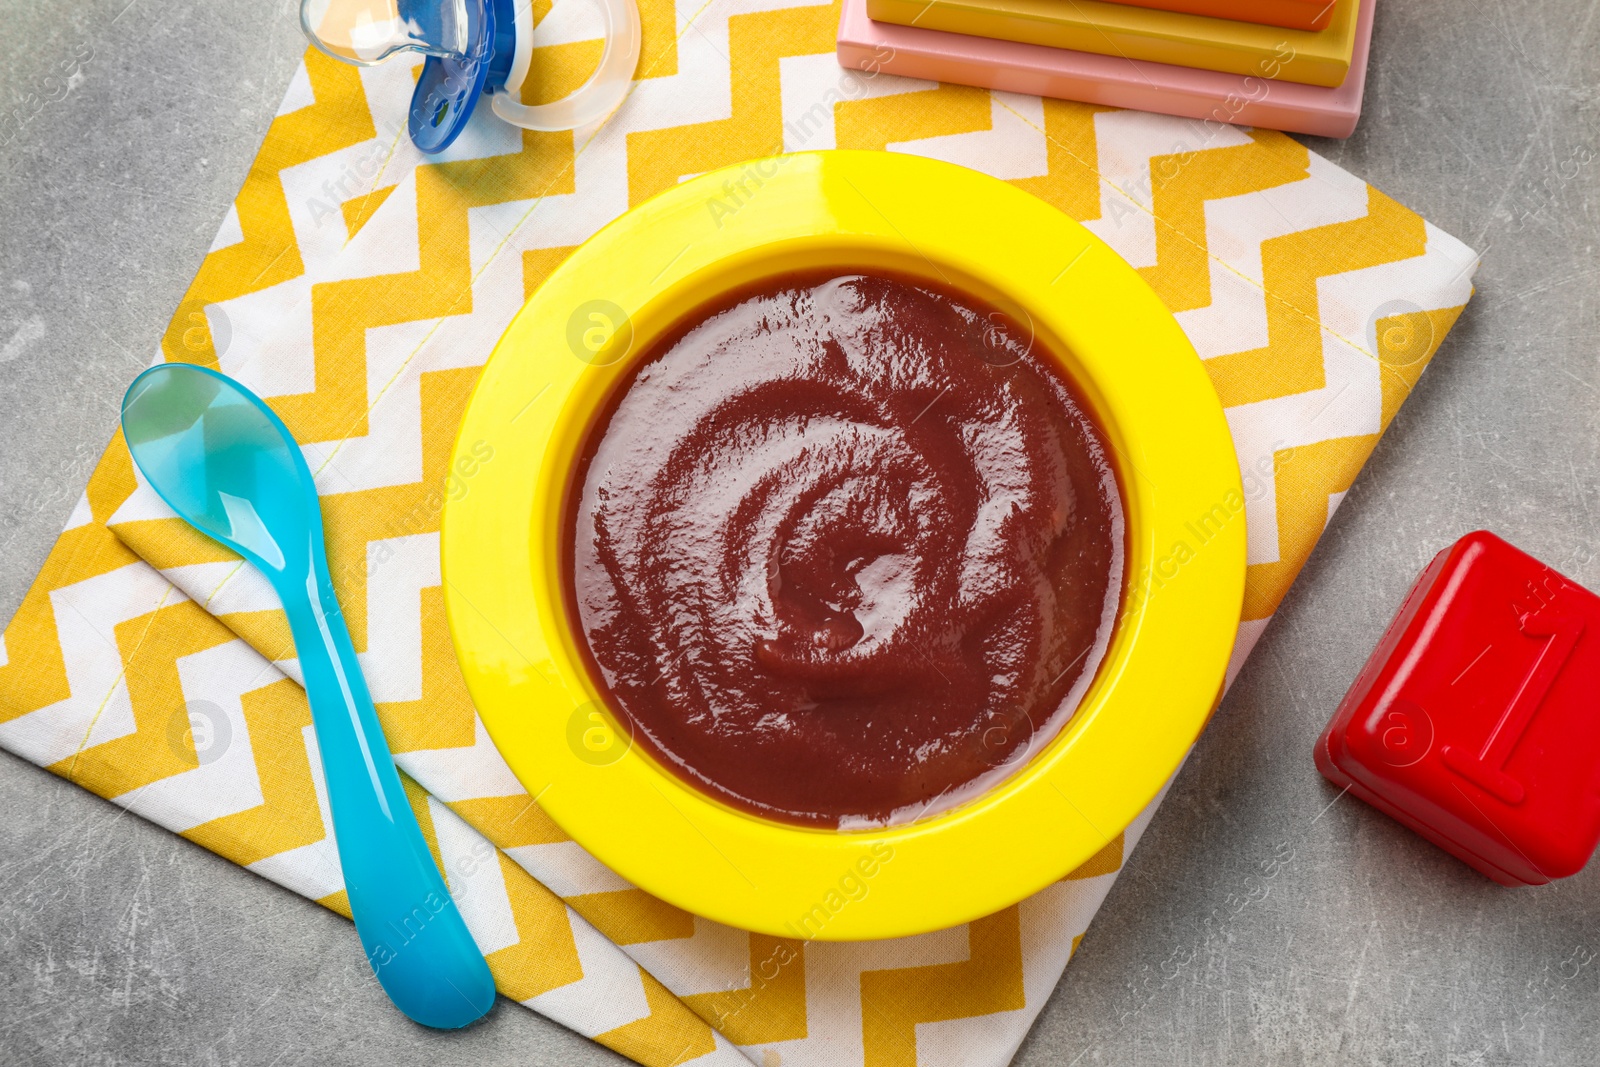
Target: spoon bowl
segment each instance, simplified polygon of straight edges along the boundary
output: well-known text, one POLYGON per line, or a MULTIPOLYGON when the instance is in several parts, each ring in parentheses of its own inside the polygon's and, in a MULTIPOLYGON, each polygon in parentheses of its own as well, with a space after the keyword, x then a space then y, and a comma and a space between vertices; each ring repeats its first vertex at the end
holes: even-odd
POLYGON ((313 540, 320 540, 320 509, 312 476, 289 432, 269 409, 230 379, 186 364, 165 364, 139 375, 124 397, 122 417, 127 443, 145 477, 173 510, 201 531, 239 552, 265 572, 286 572, 292 564, 304 565, 313 540))

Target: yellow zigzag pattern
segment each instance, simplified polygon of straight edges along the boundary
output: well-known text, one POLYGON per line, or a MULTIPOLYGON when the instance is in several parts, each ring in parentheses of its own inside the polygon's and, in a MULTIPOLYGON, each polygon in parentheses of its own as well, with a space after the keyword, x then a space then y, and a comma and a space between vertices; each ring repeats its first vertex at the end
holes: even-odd
MULTIPOLYGON (((506 886, 520 941, 486 956, 500 993, 521 1002, 584 978, 563 902, 499 851, 495 857, 506 886)), ((710 1027, 683 1009, 683 1005, 642 968, 637 970, 650 1014, 632 1022, 594 1036, 595 1041, 650 1067, 671 1067, 709 1053, 716 1045, 710 1027)), ((444 868, 426 792, 406 777, 407 794, 437 864, 444 868)))
POLYGON ((808 1034, 806 998, 805 946, 801 941, 751 933, 748 938, 750 986, 725 992, 688 995, 682 998, 687 1007, 712 1024, 732 1042, 742 1045, 766 1044, 805 1038, 808 1034))
POLYGON ((917 1067, 915 1024, 956 1019, 1021 1009, 1025 1005, 1018 907, 1013 906, 997 914, 968 924, 969 959, 962 962, 863 972, 860 977, 863 1036, 866 1063, 878 1067, 917 1067))
POLYGON ((841 12, 836 3, 826 6, 807 6, 736 15, 728 19, 732 113, 729 118, 657 130, 630 132, 627 136, 629 204, 634 205, 677 183, 682 177, 781 152, 784 145, 779 63, 782 58, 832 52, 841 12))
POLYGON ((321 840, 325 835, 314 793, 309 756, 301 739, 311 720, 303 690, 290 679, 282 678, 243 695, 242 702, 264 803, 254 808, 215 819, 182 832, 187 839, 245 865, 321 840))
MULTIPOLYGON (((497 852, 494 857, 507 888, 507 895, 519 936, 519 942, 485 955, 500 992, 516 1001, 526 1000, 581 979, 583 975, 572 930, 562 902, 508 859, 503 853, 497 852)), ((427 793, 409 777, 404 780, 408 798, 437 864, 448 874, 448 868, 440 852, 427 793)))
POLYGON ((1253 564, 1248 569, 1243 618, 1248 620, 1268 618, 1279 604, 1283 593, 1304 564, 1327 522, 1329 495, 1347 490, 1379 435, 1360 435, 1333 439, 1278 451, 1274 456, 1280 560, 1271 563, 1253 564))
MULTIPOLYGON (((418 165, 414 172, 419 270, 321 283, 311 289, 315 383, 312 392, 271 401, 302 441, 337 441, 369 433, 365 337, 368 328, 473 313, 468 209, 575 190, 571 136, 525 133, 516 156, 418 165)), ((167 357, 216 362, 194 309, 276 285, 303 272, 278 172, 373 137, 374 126, 356 72, 309 51, 306 63, 316 103, 276 119, 235 205, 245 240, 209 255, 162 341, 167 357)), ((1372 190, 1365 217, 1272 239, 1261 246, 1270 341, 1262 349, 1218 357, 1206 365, 1229 407, 1324 386, 1317 279, 1423 254, 1422 220, 1372 190)), ((686 175, 778 151, 783 145, 780 60, 831 52, 839 7, 828 5, 733 15, 728 21, 732 115, 728 118, 626 134, 628 200, 637 203, 686 175)), ((143 559, 165 568, 232 557, 173 521, 104 525, 134 487, 130 464, 119 438, 104 456, 88 487, 93 520, 64 534, 6 634, 7 665, 0 668, 0 722, 68 697, 49 592, 143 559)), ((271 659, 291 654, 280 611, 238 612, 215 620, 195 604, 179 601, 116 627, 136 730, 51 767, 103 795, 116 795, 194 767, 194 752, 168 740, 171 710, 182 703, 174 661, 238 635, 271 659)), ((749 987, 677 998, 641 971, 649 1015, 597 1038, 641 1063, 680 1063, 714 1048, 709 1022, 735 1042, 761 1046, 815 1035, 805 996, 806 945, 748 935, 749 987)), ((916 1063, 916 1025, 1025 1007, 1019 911, 1014 908, 969 925, 966 962, 865 971, 859 975, 864 1059, 867 1065, 916 1063)), ((1308 156, 1281 134, 1252 133, 1251 144, 1150 159, 1157 262, 1142 273, 1174 310, 1206 307, 1211 301, 1205 203, 1304 179, 1308 156)), ((502 853, 497 859, 520 940, 490 959, 503 992, 523 1000, 582 978, 563 902, 618 944, 690 941, 696 920, 637 889, 577 894, 561 902, 502 853)), ((445 459, 476 369, 422 374, 422 481, 324 497, 330 553, 358 648, 367 648, 367 551, 373 541, 436 530, 445 459)), ((186 836, 243 864, 322 839, 302 734, 310 719, 299 687, 277 678, 243 698, 264 804, 193 827, 186 836)), ((1284 450, 1275 457, 1280 561, 1250 568, 1245 616, 1263 618, 1275 608, 1323 528, 1329 494, 1346 489, 1377 437, 1357 435, 1284 450)), ((983 90, 945 87, 837 102, 833 107, 836 144, 864 149, 991 129, 994 100, 983 90)), ((422 698, 379 707, 392 744, 400 752, 472 745, 474 724, 433 587, 416 606, 423 636, 422 698)), ((1049 173, 1013 182, 1083 221, 1100 216, 1096 107, 1045 100, 1041 130, 1049 173)), ((449 807, 501 850, 568 840, 525 794, 453 802, 449 807)), ((1423 358, 1384 360, 1381 422, 1386 425, 1460 308, 1402 314, 1392 322, 1432 339, 1423 358)), ((561 95, 585 76, 596 55, 593 41, 541 49, 524 99, 534 103, 561 95)), ((670 0, 646 0, 642 78, 678 73, 675 13, 670 0)), ((376 188, 339 206, 352 237, 380 210, 414 210, 391 202, 402 183, 376 188)), ((524 249, 522 278, 529 293, 572 249, 524 249)), ((1126 844, 1120 835, 1065 880, 1081 880, 1118 871, 1126 844)), ((426 798, 418 788, 412 797, 431 839, 426 798)))
POLYGON ((987 90, 955 85, 941 85, 936 88, 865 99, 841 101, 834 109, 835 142, 842 148, 884 150, 891 144, 922 140, 932 137, 992 129, 991 97, 987 90))
POLYGON ((232 640, 234 636, 191 601, 184 600, 117 624, 112 633, 125 669, 124 678, 133 712, 134 732, 80 752, 46 768, 79 784, 89 782, 109 796, 118 796, 151 782, 200 766, 188 729, 177 746, 169 738, 173 713, 186 704, 175 660, 232 640))
POLYGON ((1288 166, 1263 166, 1263 154, 1274 163, 1275 157, 1258 149, 1263 143, 1282 139, 1268 132, 1250 131, 1251 144, 1213 148, 1187 157, 1181 154, 1154 157, 1151 161, 1153 213, 1155 217, 1158 265, 1140 268, 1140 273, 1174 313, 1204 307, 1211 303, 1210 258, 1204 238, 1206 231, 1205 207, 1206 201, 1257 192, 1306 178, 1310 161, 1305 148, 1289 141, 1300 157, 1288 166))
POLYGON ((111 447, 96 465, 85 492, 93 516, 90 522, 65 531, 52 548, 42 568, 4 633, 8 662, 0 668, 0 723, 67 699, 71 694, 50 595, 54 591, 140 561, 102 524, 136 487, 130 461, 118 431, 111 447))
POLYGON ((1099 218, 1101 213, 1100 182, 1098 167, 1098 146, 1094 122, 1095 115, 1112 109, 1073 102, 1044 99, 1042 103, 1044 116, 1043 134, 1046 145, 1048 170, 1045 176, 1011 180, 1013 184, 1039 197, 1080 222, 1088 222, 1099 218))
POLYGON ((1323 329, 1318 316, 1317 283, 1321 278, 1423 255, 1427 243, 1423 220, 1376 190, 1368 188, 1368 214, 1360 219, 1316 227, 1262 242, 1263 285, 1267 294, 1268 344, 1262 348, 1216 357, 1204 363, 1226 408, 1324 387, 1323 329))
POLYGON ((572 135, 522 131, 523 150, 519 155, 426 164, 414 170, 421 267, 417 271, 319 283, 312 288, 312 314, 316 385, 311 393, 272 397, 271 404, 300 441, 335 441, 366 434, 369 399, 364 388, 350 386, 365 381, 365 331, 370 328, 471 313, 472 303, 468 224, 468 209, 556 193, 572 193, 572 135))
POLYGON ((279 172, 374 137, 375 133, 357 70, 312 50, 307 51, 304 65, 317 102, 275 119, 234 203, 245 240, 207 255, 161 342, 167 359, 202 363, 215 368, 217 358, 208 329, 204 329, 203 306, 264 289, 301 275, 303 269, 279 172))

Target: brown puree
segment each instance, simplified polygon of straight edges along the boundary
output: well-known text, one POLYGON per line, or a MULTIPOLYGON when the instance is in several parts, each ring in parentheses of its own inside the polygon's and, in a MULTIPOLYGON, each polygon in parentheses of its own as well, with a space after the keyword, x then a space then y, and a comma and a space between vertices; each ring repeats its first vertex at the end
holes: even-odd
POLYGON ((600 415, 583 449, 567 509, 572 583, 567 592, 586 639, 593 675, 647 752, 701 790, 736 808, 784 822, 845 828, 899 822, 958 803, 1000 780, 1060 730, 1094 675, 1110 636, 1123 581, 1123 520, 1116 478, 1101 437, 1054 358, 1005 317, 971 298, 891 275, 810 275, 781 276, 709 306, 646 353, 600 415))

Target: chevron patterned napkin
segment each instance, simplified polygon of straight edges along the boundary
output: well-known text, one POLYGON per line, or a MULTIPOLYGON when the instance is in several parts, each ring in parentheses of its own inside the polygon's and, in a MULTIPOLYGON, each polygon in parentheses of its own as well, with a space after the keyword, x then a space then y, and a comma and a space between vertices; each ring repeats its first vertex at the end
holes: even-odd
MULTIPOLYGON (((1180 318, 1228 412, 1248 492, 1249 588, 1231 678, 1272 614, 1354 476, 1470 295, 1475 253, 1365 184, 1280 134, 841 70, 833 57, 838 5, 779 6, 762 0, 644 1, 645 49, 633 95, 603 128, 568 135, 518 131, 483 114, 445 157, 419 158, 403 133, 412 72, 402 63, 357 71, 309 51, 205 262, 154 355, 218 366, 268 399, 302 443, 319 481, 333 572, 385 728, 431 846, 504 994, 644 1064, 877 1065, 1006 1064, 1054 986, 1150 814, 1064 881, 1001 913, 948 931, 874 944, 801 943, 718 926, 654 899, 598 864, 544 815, 497 756, 463 688, 446 631, 437 558, 440 507, 462 484, 444 469, 453 436, 480 365, 523 300, 576 245, 625 209, 695 173, 775 152, 838 146, 915 152, 969 165, 1014 182, 1085 223, 1135 266, 1180 318)), ((117 436, 0 645, 0 745, 329 908, 347 911, 307 709, 284 619, 262 579, 230 554, 189 531, 140 482, 117 436)), ((597 32, 575 0, 540 22, 529 101, 555 98, 579 83, 598 58, 597 32)))

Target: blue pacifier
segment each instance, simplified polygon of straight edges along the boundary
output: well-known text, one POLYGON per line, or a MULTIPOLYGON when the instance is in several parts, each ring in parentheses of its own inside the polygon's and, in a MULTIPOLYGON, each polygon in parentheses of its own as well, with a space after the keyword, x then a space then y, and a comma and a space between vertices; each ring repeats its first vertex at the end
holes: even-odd
POLYGON ((427 56, 411 100, 407 129, 422 153, 440 153, 455 140, 471 116, 481 94, 490 94, 493 111, 507 122, 532 130, 559 131, 575 129, 603 119, 623 101, 638 61, 641 33, 635 0, 599 0, 604 20, 605 39, 600 63, 589 79, 569 96, 544 105, 524 105, 519 97, 531 63, 533 26, 530 0, 301 0, 301 26, 312 43, 331 57, 357 65, 373 65, 402 50, 419 52, 427 56))

